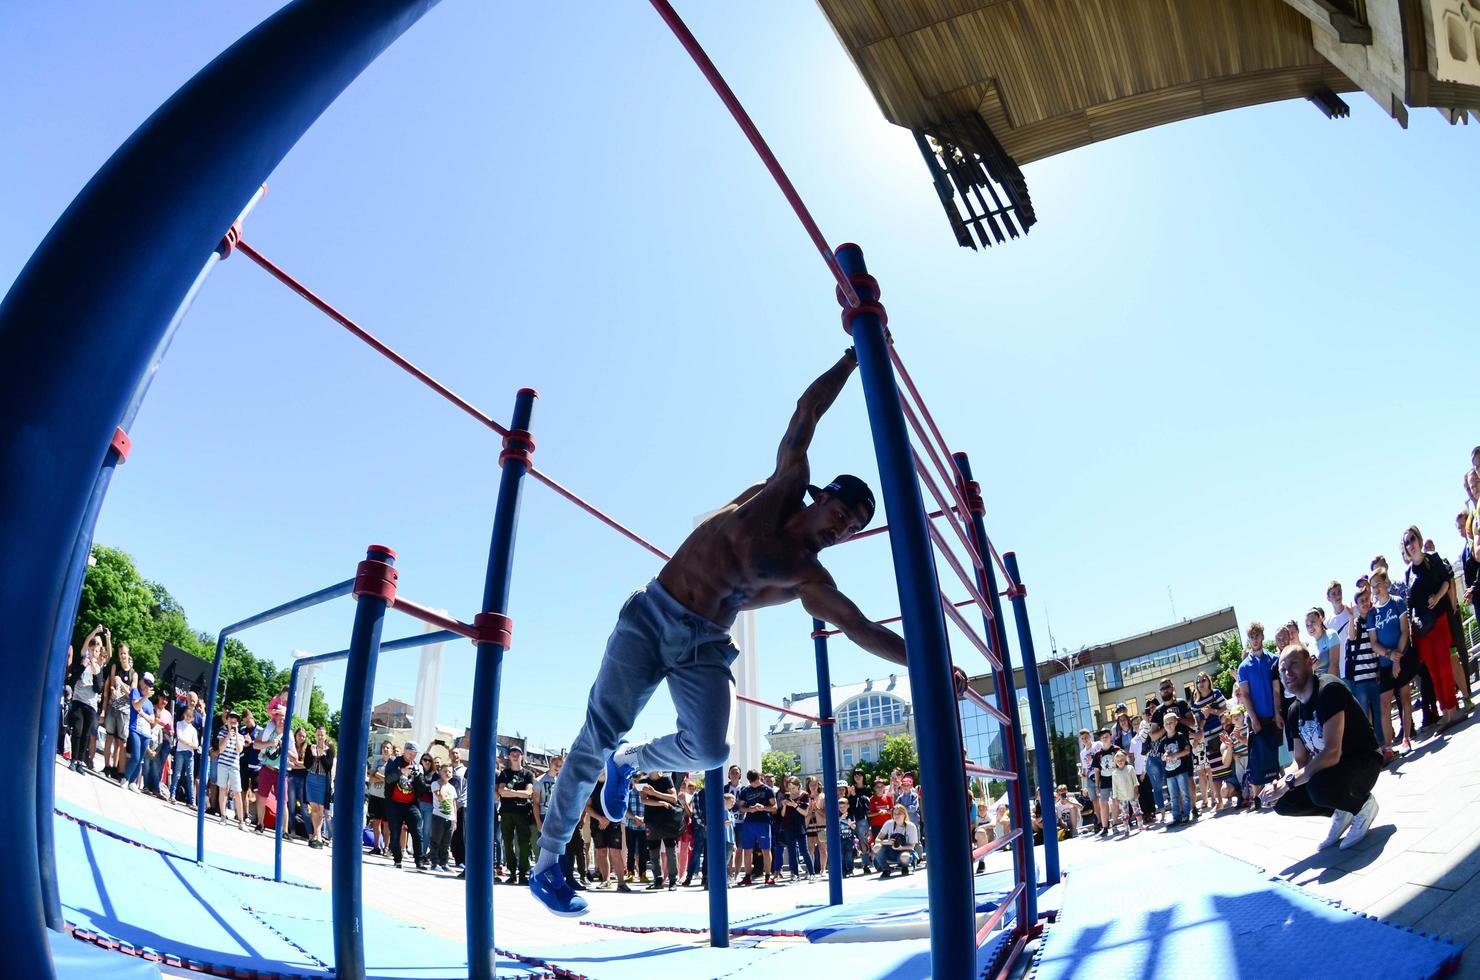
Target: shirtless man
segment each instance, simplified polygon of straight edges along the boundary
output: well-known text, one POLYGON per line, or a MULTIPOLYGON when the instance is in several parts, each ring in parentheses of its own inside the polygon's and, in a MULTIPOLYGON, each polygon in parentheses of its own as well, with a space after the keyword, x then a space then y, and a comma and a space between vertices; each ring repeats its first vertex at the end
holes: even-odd
POLYGON ((728 632, 741 611, 799 600, 809 614, 834 625, 860 647, 895 664, 906 664, 905 644, 899 635, 866 619, 817 560, 821 549, 843 542, 867 525, 875 512, 874 496, 862 479, 844 474, 822 489, 810 486, 807 452, 820 417, 833 403, 857 365, 852 349, 802 394, 778 451, 775 469, 767 481, 750 487, 695 529, 654 579, 624 604, 589 696, 585 722, 568 753, 562 778, 556 783, 539 842, 541 858, 530 878, 530 891, 556 915, 579 916, 588 908, 557 871, 556 856, 563 853, 604 763, 607 772, 602 805, 607 820, 623 819, 628 785, 633 771, 697 771, 719 766, 727 759, 733 684, 730 666, 739 653, 728 632), (678 717, 678 732, 636 746, 622 740, 660 681, 666 680, 678 717))

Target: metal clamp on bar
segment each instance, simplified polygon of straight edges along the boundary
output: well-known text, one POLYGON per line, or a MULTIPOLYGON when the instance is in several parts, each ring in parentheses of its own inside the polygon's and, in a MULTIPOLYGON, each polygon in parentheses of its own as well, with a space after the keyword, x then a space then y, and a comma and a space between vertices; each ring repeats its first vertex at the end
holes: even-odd
POLYGON ((228 258, 241 240, 243 232, 242 222, 239 218, 228 230, 215 250, 223 261, 228 258))
POLYGON ((480 612, 474 617, 473 624, 476 634, 473 641, 479 644, 488 643, 500 646, 506 651, 511 650, 512 619, 504 614, 493 612, 480 612))
POLYGON ((125 430, 121 427, 116 427, 110 443, 110 449, 117 454, 119 464, 127 460, 131 446, 131 439, 125 430))
POLYGON ((810 634, 810 638, 814 639, 822 639, 833 635, 834 631, 824 629, 820 630, 815 630, 810 634))
MULTIPOLYGON (((357 567, 352 594, 357 599, 363 596, 368 596, 382 599, 391 605, 395 605, 398 571, 386 561, 367 559, 361 561, 357 567)), ((394 552, 389 548, 373 544, 369 550, 387 552, 394 559, 394 552)))
MULTIPOLYGON (((856 292, 861 304, 881 299, 881 290, 877 279, 868 273, 854 273, 848 277, 856 292)), ((835 290, 835 295, 839 306, 847 309, 850 304, 840 285, 835 290)))
POLYGON ((1026 586, 1020 582, 1011 584, 1006 590, 1004 594, 1009 598, 1019 598, 1026 597, 1027 593, 1026 586))
POLYGON ((531 465, 533 452, 535 448, 535 439, 528 430, 510 429, 503 438, 503 450, 498 458, 500 467, 508 460, 513 459, 524 463, 527 467, 531 465))
POLYGON ((845 308, 842 313, 841 317, 844 330, 851 336, 853 320, 858 316, 866 314, 873 314, 879 317, 880 323, 887 333, 888 317, 887 312, 882 304, 874 301, 864 300, 857 307, 845 308))
POLYGON ((984 501, 982 496, 980 483, 974 480, 964 481, 964 493, 971 513, 985 515, 984 501))

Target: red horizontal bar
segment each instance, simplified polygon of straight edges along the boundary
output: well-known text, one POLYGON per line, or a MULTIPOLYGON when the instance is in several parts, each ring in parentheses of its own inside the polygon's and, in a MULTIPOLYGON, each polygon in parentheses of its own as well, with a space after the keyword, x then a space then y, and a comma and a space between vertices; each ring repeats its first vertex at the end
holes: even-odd
MULTIPOLYGON (((841 634, 844 632, 839 629, 828 629, 826 630, 816 631, 811 635, 815 637, 820 636, 828 637, 841 634)), ((876 625, 885 625, 901 621, 903 618, 902 614, 874 621, 876 625)), ((958 607, 970 605, 974 604, 975 600, 971 599, 966 599, 952 604, 958 607)))
POLYGON ((973 580, 954 553, 947 545, 944 538, 934 524, 928 524, 927 528, 937 547, 950 565, 957 574, 968 593, 978 604, 986 617, 990 619, 993 615, 990 603, 984 598, 973 580))
MULTIPOLYGON (((244 240, 239 240, 235 247, 279 281, 348 331, 482 424, 502 436, 510 434, 506 428, 424 371, 317 295, 258 251, 244 240)), ((636 534, 531 465, 527 470, 529 475, 621 534, 665 561, 672 557, 636 534)))
POLYGON ((785 714, 812 721, 819 724, 833 724, 835 719, 809 715, 788 708, 762 701, 742 695, 736 694, 736 700, 760 707, 768 708, 785 714))
MULTIPOLYGON (((1016 901, 1023 892, 1025 887, 1024 883, 1019 882, 996 909, 990 914, 982 927, 978 930, 976 940, 978 947, 985 940, 998 925, 1007 911, 1016 901)), ((1028 924, 1022 924, 1025 930, 1028 924)))
MULTIPOLYGON (((844 543, 848 543, 881 534, 888 533, 890 527, 886 524, 874 528, 861 531, 853 535, 844 543)), ((936 519, 944 516, 944 511, 938 510, 927 514, 927 520, 936 519)))
POLYGON ((671 556, 604 513, 533 466, 527 469, 529 475, 569 501, 656 556, 667 561, 671 556))
POLYGON ((1016 937, 1013 942, 1012 948, 1006 958, 1002 961, 1003 965, 993 980, 1005 980, 1014 975, 1014 967, 1018 958, 1024 950, 1032 935, 1027 929, 1015 929, 1016 937))
POLYGON ((975 567, 985 571, 985 566, 982 558, 971 535, 957 517, 957 510, 951 507, 922 459, 918 450, 911 446, 913 457, 917 473, 948 518, 952 528, 956 531, 975 567))
POLYGON ((967 687, 963 696, 972 702, 1007 728, 1011 728, 1010 717, 998 707, 992 704, 982 695, 969 687, 967 687))
POLYGON ((988 661, 998 672, 1002 672, 1002 665, 1000 659, 984 640, 973 630, 962 615, 953 607, 947 605, 943 607, 947 614, 956 624, 968 638, 983 654, 988 661))
POLYGON ((471 639, 477 639, 479 634, 477 629, 473 626, 437 612, 398 595, 389 606, 415 619, 471 639))
POLYGON ((1012 781, 1018 779, 1018 773, 1008 770, 1002 770, 978 765, 974 763, 964 762, 963 766, 966 772, 977 775, 984 775, 1006 781, 1012 781))
POLYGON ((702 47, 667 0, 651 0, 653 6, 691 57, 738 125, 769 172, 828 267, 849 307, 859 307, 860 299, 797 190, 738 98, 702 47))
POLYGON ((1016 841, 1022 832, 1020 828, 1014 830, 992 842, 973 851, 972 857, 973 861, 979 860, 987 854, 1016 841))

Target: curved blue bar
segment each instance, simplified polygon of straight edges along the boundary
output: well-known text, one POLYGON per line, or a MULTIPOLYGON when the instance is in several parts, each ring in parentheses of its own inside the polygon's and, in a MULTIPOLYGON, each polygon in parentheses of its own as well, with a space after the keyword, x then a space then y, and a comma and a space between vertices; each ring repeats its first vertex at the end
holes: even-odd
MULTIPOLYGON (((1049 885, 1056 884, 1061 878, 1051 763, 1051 745, 1042 697, 1042 687, 1037 668, 1036 657, 1024 595, 1015 595, 1011 599, 1023 663, 1024 683, 1027 693, 1034 744, 1038 747, 1035 760, 1039 802, 1044 822, 1045 882, 1049 885)), ((1003 561, 1012 580, 1020 585, 1022 581, 1015 552, 1010 551, 1003 554, 1003 561)))
MULTIPOLYGON (((495 980, 497 955, 494 948, 493 878, 494 793, 496 772, 496 734, 502 660, 506 649, 497 643, 480 643, 477 647, 468 767, 469 792, 464 835, 466 881, 465 908, 470 979, 495 980)), ((482 611, 507 614, 513 558, 523 479, 529 466, 516 455, 503 460, 491 539, 482 611)), ((510 432, 529 431, 537 392, 526 388, 517 391, 510 432)), ((511 446, 519 441, 510 437, 504 443, 511 446)), ((532 451, 533 445, 518 444, 532 451)))
MULTIPOLYGON (((984 618, 984 626, 1002 663, 1002 670, 994 673, 999 707, 1009 715, 1011 731, 1003 731, 1007 755, 1007 768, 1018 774, 1009 789, 1013 799, 1012 825, 1023 832, 1013 849, 1015 879, 1025 885, 1019 900, 1019 926, 1026 931, 1034 929, 1037 922, 1037 893, 1025 745, 1013 677, 1014 669, 1003 622, 1002 604, 990 555, 983 513, 972 512, 970 526, 973 542, 984 563, 976 574, 978 589, 991 602, 992 618, 984 618)), ((965 453, 954 453, 953 457, 963 480, 973 480, 969 459, 965 453)))
POLYGON ((14 681, 0 689, 0 713, 20 736, 9 794, 0 805, 0 836, 11 851, 7 900, 7 969, 19 977, 48 978, 56 976, 46 936, 37 842, 37 765, 43 724, 52 725, 54 705, 45 702, 46 677, 35 661, 49 652, 58 614, 66 608, 67 569, 104 453, 181 300, 235 216, 315 119, 380 52, 435 4, 435 0, 381 0, 375 3, 298 0, 278 12, 207 66, 156 111, 104 165, 63 214, 0 303, 0 504, 0 545, 16 564, 0 599, 1 667, 14 681), (85 368, 91 397, 74 398, 75 378, 85 368), (106 262, 88 261, 106 251, 106 262))
MULTIPOLYGON (((926 880, 931 917, 931 967, 934 977, 971 977, 976 959, 974 900, 966 784, 962 777, 959 734, 952 672, 934 556, 908 434, 881 319, 874 311, 854 315, 852 332, 882 486, 913 697, 919 725, 916 732, 922 781, 932 794, 924 819, 931 844, 931 870, 926 880)), ((868 274, 860 248, 846 244, 835 252, 842 269, 850 276, 868 274)), ((877 300, 871 289, 859 287, 864 300, 877 300)))
MULTIPOLYGON (((826 811, 829 878, 829 905, 843 904, 841 833, 840 821, 837 810, 837 757, 835 723, 821 724, 821 757, 826 811)), ((834 712, 831 687, 827 637, 820 634, 828 625, 814 618, 812 622, 819 698, 818 717, 832 719, 834 712)))

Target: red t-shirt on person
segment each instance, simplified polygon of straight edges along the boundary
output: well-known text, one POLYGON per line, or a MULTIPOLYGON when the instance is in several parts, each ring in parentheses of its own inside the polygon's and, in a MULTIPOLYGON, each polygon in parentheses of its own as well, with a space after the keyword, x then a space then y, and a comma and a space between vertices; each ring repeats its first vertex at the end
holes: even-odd
POLYGON ((894 801, 893 796, 887 793, 873 795, 870 800, 869 823, 875 829, 879 828, 891 818, 894 801))

